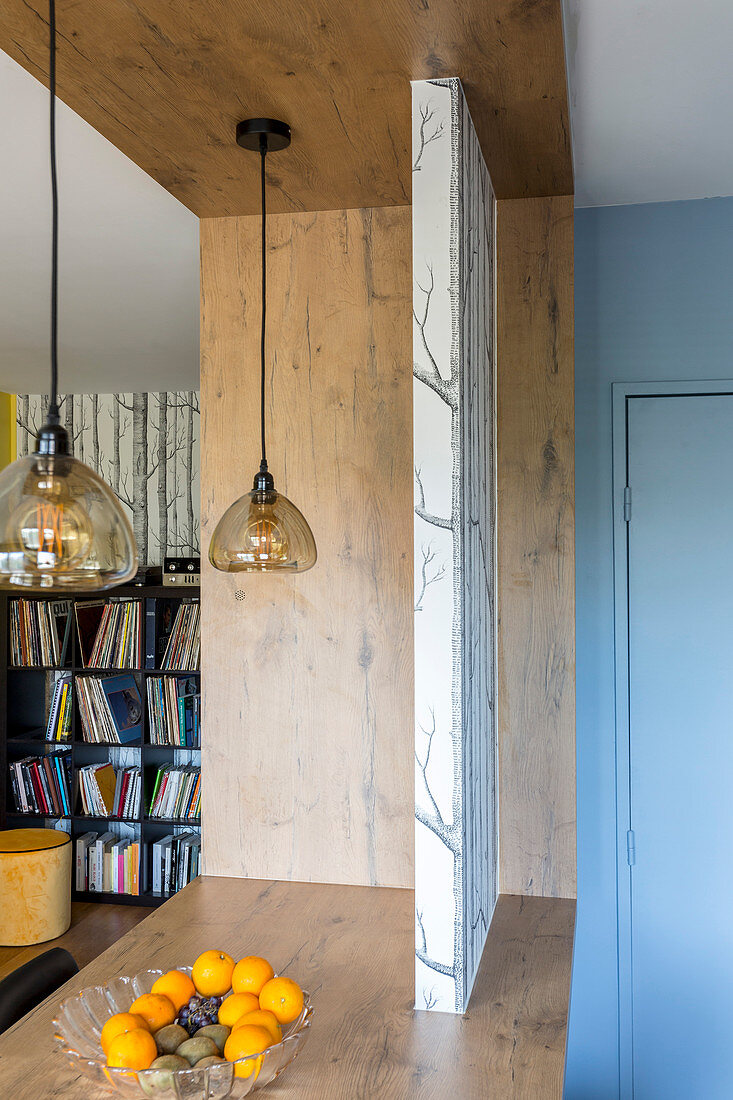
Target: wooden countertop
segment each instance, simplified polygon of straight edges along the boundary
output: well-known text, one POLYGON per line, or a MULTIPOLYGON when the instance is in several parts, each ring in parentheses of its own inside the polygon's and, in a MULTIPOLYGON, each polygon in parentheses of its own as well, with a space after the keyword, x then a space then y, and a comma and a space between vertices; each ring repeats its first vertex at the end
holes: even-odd
POLYGON ((326 1100, 445 1100, 446 1096, 460 1100, 561 1100, 575 917, 575 901, 505 895, 499 899, 468 1013, 464 1017, 413 1010, 413 893, 405 890, 201 877, 148 917, 0 1038, 0 1095, 15 1100, 90 1100, 88 1087, 54 1047, 51 1022, 59 1000, 80 988, 150 967, 170 968, 192 962, 200 951, 214 946, 239 957, 253 952, 269 957, 278 971, 286 971, 311 992, 315 1007, 311 1036, 303 1051, 287 1071, 263 1091, 263 1097, 326 1100))

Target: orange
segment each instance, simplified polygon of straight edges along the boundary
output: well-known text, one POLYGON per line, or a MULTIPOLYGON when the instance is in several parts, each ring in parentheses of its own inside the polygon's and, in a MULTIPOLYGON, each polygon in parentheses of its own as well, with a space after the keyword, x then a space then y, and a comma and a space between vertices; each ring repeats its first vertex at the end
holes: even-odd
POLYGON ((209 950, 200 955, 197 959, 192 969, 192 978, 197 992, 203 996, 208 997, 225 995, 231 987, 232 975, 234 968, 234 961, 231 956, 221 951, 209 950))
POLYGON ((246 1013, 257 1010, 259 1006, 258 998, 253 993, 233 993, 225 998, 218 1011, 218 1023, 232 1028, 239 1018, 246 1013))
POLYGON ((146 1028, 140 1028, 124 1032, 112 1040, 107 1055, 107 1066, 127 1068, 138 1071, 148 1069, 158 1056, 157 1048, 154 1038, 146 1028))
POLYGON ((196 991, 193 981, 184 973, 178 970, 171 970, 157 979, 152 987, 151 993, 166 996, 173 1004, 177 1012, 193 997, 196 991))
POLYGON ((167 996, 152 993, 142 995, 136 999, 130 1009, 130 1013, 136 1013, 143 1017, 151 1031, 155 1032, 165 1026, 174 1022, 177 1012, 173 1004, 167 996))
MULTIPOLYGON (((224 1056, 229 1062, 235 1062, 239 1059, 246 1058, 259 1054, 272 1045, 270 1033, 265 1027, 252 1025, 245 1025, 232 1032, 225 1043, 224 1056)), ((262 1063, 262 1058, 257 1058, 235 1066, 235 1076, 247 1078, 254 1072, 256 1078, 259 1074, 262 1063)))
POLYGON ((282 1040, 282 1030, 275 1016, 272 1012, 263 1010, 256 1010, 245 1013, 233 1026, 233 1030, 245 1025, 255 1025, 264 1027, 270 1034, 272 1043, 277 1044, 282 1040))
POLYGON ((266 983, 259 995, 259 1004, 261 1009, 271 1011, 281 1025, 290 1023, 296 1020, 302 1010, 304 1001, 303 993, 298 984, 286 977, 276 977, 266 983))
POLYGON ((266 959, 255 956, 249 956, 240 960, 235 966, 232 977, 232 987, 235 993, 244 992, 249 992, 258 996, 266 983, 274 977, 274 970, 266 959))
POLYGON ((103 1050, 106 1055, 111 1043, 118 1035, 140 1028, 147 1029, 147 1023, 142 1016, 128 1012, 122 1012, 111 1016, 105 1023, 102 1029, 100 1041, 103 1050))

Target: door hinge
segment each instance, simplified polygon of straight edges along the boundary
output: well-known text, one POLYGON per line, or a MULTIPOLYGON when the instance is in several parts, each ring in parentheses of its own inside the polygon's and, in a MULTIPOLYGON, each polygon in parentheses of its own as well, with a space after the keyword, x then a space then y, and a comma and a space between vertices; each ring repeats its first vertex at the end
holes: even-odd
POLYGON ((635 866, 635 861, 636 850, 635 847, 635 834, 633 830, 627 830, 627 861, 629 866, 635 866))
POLYGON ((631 487, 627 485, 624 489, 623 502, 623 507, 624 521, 629 522, 631 518, 631 487))

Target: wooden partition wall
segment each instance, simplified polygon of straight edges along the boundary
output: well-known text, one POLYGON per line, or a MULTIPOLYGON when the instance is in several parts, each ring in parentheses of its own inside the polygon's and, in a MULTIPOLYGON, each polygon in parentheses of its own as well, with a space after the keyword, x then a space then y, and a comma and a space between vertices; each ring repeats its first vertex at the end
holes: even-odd
MULTIPOLYGON (((202 574, 202 667, 207 736, 203 739, 205 870, 210 874, 410 887, 413 879, 413 760, 412 403, 410 207, 272 215, 269 219, 268 330, 272 368, 267 379, 270 466, 278 487, 302 509, 312 526, 320 555, 316 568, 300 576, 221 575, 204 562, 202 574)), ((259 462, 259 218, 202 220, 202 546, 205 552, 218 517, 233 500, 249 490, 259 462)))
MULTIPOLYGON (((413 880, 412 413, 410 210, 406 207, 271 216, 270 221, 270 345, 278 370, 268 376, 271 465, 278 483, 311 520, 319 548, 319 563, 309 574, 283 579, 226 576, 202 566, 203 666, 208 733, 203 750, 206 871, 215 874, 406 886, 413 880)), ((497 256, 499 887, 501 892, 575 897, 572 197, 498 201, 497 256)), ((202 547, 224 507, 249 487, 258 459, 258 220, 247 218, 202 220, 202 547)))
POLYGON ((574 514, 573 207, 572 195, 548 198, 498 201, 497 208, 497 473, 499 801, 499 888, 502 893, 530 894, 572 898, 576 896, 574 514))

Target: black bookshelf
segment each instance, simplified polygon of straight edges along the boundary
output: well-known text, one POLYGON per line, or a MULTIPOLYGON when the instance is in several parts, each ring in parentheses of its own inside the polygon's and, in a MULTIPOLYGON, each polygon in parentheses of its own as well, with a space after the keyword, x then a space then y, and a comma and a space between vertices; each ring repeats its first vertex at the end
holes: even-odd
MULTIPOLYGON (((171 670, 156 668, 89 668, 82 663, 76 622, 72 624, 69 661, 59 666, 14 666, 10 664, 9 623, 9 602, 17 598, 42 602, 49 599, 68 599, 78 603, 119 596, 144 600, 147 596, 177 601, 200 597, 200 589, 194 586, 183 588, 146 585, 114 588, 104 593, 65 593, 52 595, 0 592, 0 766, 2 773, 0 784, 0 827, 42 826, 52 817, 14 811, 8 766, 13 760, 63 749, 71 755, 71 807, 73 812, 79 809, 77 770, 84 765, 108 760, 111 749, 122 749, 138 754, 142 776, 142 794, 137 815, 128 818, 92 817, 76 812, 62 819, 70 822, 74 851, 72 861, 72 900, 148 906, 161 904, 167 896, 154 895, 151 890, 152 844, 177 828, 200 831, 200 822, 172 819, 151 818, 146 814, 158 765, 177 759, 176 754, 189 754, 200 767, 200 748, 151 744, 146 679, 151 676, 184 676, 201 678, 198 670, 171 670), (76 685, 76 675, 106 675, 130 672, 137 681, 143 706, 142 740, 126 746, 87 742, 83 740, 76 685), (133 826, 140 838, 140 893, 136 895, 76 890, 75 839, 87 832, 105 832, 108 824, 122 821, 133 826), (70 739, 61 741, 45 741, 47 685, 47 676, 60 671, 71 673, 73 685, 70 739)), ((145 617, 143 613, 141 629, 145 635, 145 617)))

